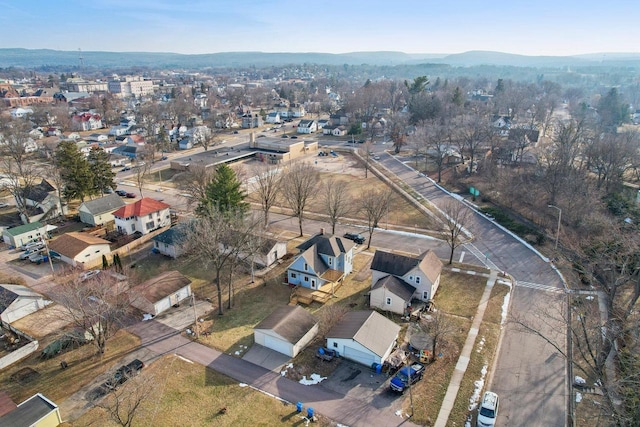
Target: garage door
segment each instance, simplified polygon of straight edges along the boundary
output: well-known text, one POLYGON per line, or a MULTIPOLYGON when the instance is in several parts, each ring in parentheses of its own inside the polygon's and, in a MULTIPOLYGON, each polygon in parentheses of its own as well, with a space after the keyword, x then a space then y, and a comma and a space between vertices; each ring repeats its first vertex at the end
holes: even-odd
POLYGON ((361 351, 350 347, 344 346, 344 352, 343 356, 348 359, 352 360, 370 367, 375 360, 374 356, 370 354, 361 351))
POLYGON ((291 356, 292 351, 291 349, 292 345, 289 343, 270 336, 265 334, 265 347, 272 349, 278 352, 286 355, 291 356))

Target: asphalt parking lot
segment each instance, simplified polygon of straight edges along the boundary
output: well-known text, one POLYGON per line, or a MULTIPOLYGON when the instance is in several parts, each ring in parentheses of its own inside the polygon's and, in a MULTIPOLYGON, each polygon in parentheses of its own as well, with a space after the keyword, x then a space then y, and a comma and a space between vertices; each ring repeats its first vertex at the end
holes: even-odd
POLYGON ((372 405, 377 408, 383 408, 396 405, 399 410, 402 401, 400 394, 393 392, 389 389, 389 381, 390 377, 384 373, 378 374, 369 367, 342 359, 335 361, 326 363, 338 363, 338 365, 331 375, 325 380, 321 384, 328 389, 353 397, 372 405))
MULTIPOLYGON (((27 260, 20 260, 19 257, 22 252, 20 249, 9 249, 5 244, 0 252, 0 262, 10 266, 17 271, 30 277, 33 279, 37 280, 52 274, 50 262, 44 262, 38 265, 27 260)), ((67 265, 54 259, 52 260, 54 271, 57 272, 62 271, 65 267, 67 265)))

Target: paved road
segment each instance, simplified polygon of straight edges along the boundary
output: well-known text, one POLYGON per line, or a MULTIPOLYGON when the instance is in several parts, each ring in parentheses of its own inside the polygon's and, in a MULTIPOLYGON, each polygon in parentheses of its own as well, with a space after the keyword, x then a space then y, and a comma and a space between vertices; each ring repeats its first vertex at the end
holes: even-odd
MULTIPOLYGON (((501 409, 498 419, 498 425, 521 426, 565 426, 566 420, 567 388, 566 384, 565 361, 553 348, 537 337, 520 331, 514 323, 508 323, 505 328, 502 344, 491 383, 488 387, 498 391, 502 398, 501 409)), ((465 226, 474 236, 474 242, 466 247, 490 266, 510 273, 517 281, 511 300, 511 313, 527 321, 535 321, 541 313, 541 306, 559 311, 563 309, 562 297, 563 283, 550 264, 541 258, 510 234, 504 231, 481 215, 475 213, 465 226)), ((420 194, 437 206, 441 206, 451 197, 431 181, 388 154, 381 154, 380 163, 393 172, 420 194)), ((564 333, 563 325, 545 324, 541 332, 546 335, 551 336, 564 333)))
POLYGON ((154 320, 137 324, 128 329, 141 338, 142 346, 158 355, 167 354, 176 354, 225 374, 241 383, 245 383, 271 394, 293 403, 300 401, 307 407, 312 407, 319 413, 333 420, 349 426, 416 426, 395 414, 393 408, 372 406, 363 401, 326 389, 321 385, 305 386, 252 363, 222 353, 181 336, 178 331, 154 320))

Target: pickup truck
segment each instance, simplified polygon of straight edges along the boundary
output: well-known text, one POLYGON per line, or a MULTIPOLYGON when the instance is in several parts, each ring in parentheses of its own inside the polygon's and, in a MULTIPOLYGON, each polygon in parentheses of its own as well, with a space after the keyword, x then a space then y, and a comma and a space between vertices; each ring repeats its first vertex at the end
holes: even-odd
POLYGON ((396 392, 403 393, 408 386, 422 379, 424 372, 425 368, 423 364, 419 363, 414 363, 410 366, 406 366, 400 369, 392 379, 390 383, 390 388, 396 392))
POLYGON ((317 351, 315 356, 325 361, 329 361, 333 360, 333 358, 337 357, 337 352, 334 350, 329 349, 324 347, 320 347, 317 351))
POLYGON ((103 385, 105 388, 113 390, 125 382, 130 378, 134 376, 145 366, 143 362, 138 359, 136 359, 126 365, 124 365, 117 369, 111 376, 103 385))

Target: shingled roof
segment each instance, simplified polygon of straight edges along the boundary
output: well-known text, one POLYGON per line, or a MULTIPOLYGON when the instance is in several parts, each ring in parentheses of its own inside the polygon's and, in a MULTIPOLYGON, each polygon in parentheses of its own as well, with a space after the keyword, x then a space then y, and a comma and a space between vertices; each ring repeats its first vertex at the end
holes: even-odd
POLYGON ((378 356, 382 357, 396 339, 400 330, 400 326, 375 311, 352 311, 346 313, 327 334, 327 338, 332 338, 352 339, 367 348, 378 356))
POLYGON ((159 201, 155 199, 145 197, 139 200, 134 203, 128 204, 115 211, 113 215, 119 218, 126 218, 134 216, 138 217, 150 214, 151 213, 170 208, 170 205, 159 201))
POLYGON ((190 279, 183 275, 178 271, 167 271, 146 281, 132 289, 132 290, 140 295, 150 302, 155 304, 155 303, 185 287, 191 283, 190 279))
POLYGON ((124 206, 125 204, 121 198, 117 194, 113 193, 103 197, 93 200, 82 203, 87 210, 87 211, 93 215, 97 215, 105 213, 114 211, 124 206))
POLYGON ((253 328, 256 330, 271 330, 291 343, 296 343, 308 333, 318 322, 307 310, 299 306, 287 306, 279 307, 270 315, 253 328))
POLYGON ((372 290, 374 289, 385 288, 405 301, 410 301, 416 289, 415 287, 409 284, 403 280, 397 277, 392 275, 388 275, 380 279, 372 286, 372 290))
POLYGON ((335 236, 330 236, 320 233, 313 236, 296 247, 302 252, 315 245, 317 248, 318 253, 330 256, 337 256, 341 253, 346 253, 354 247, 355 243, 350 240, 335 236))
POLYGON ((54 251, 69 258, 73 258, 89 246, 97 244, 105 244, 110 245, 110 242, 101 238, 95 236, 88 233, 76 232, 69 232, 53 240, 49 244, 49 248, 54 251))
POLYGON ((373 270, 382 272, 401 277, 408 273, 409 271, 418 266, 433 284, 441 272, 443 264, 434 252, 430 250, 423 253, 417 257, 413 257, 377 250, 372 261, 371 268, 373 270))

